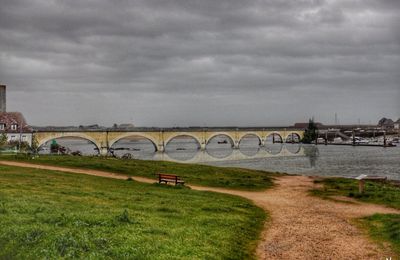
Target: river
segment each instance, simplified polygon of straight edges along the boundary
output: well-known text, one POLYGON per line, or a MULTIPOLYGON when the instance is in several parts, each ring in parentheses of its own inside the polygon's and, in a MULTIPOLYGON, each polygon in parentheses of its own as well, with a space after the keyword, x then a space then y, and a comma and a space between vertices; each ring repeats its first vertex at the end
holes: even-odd
MULTIPOLYGON (((362 174, 385 176, 391 179, 400 180, 400 147, 370 147, 322 145, 307 145, 297 144, 267 143, 265 147, 259 147, 258 139, 249 137, 242 141, 239 149, 232 149, 230 142, 224 143, 224 137, 218 137, 211 140, 207 147, 206 151, 199 150, 196 142, 189 138, 178 138, 173 140, 167 145, 165 153, 156 153, 153 144, 145 139, 124 139, 113 145, 114 152, 118 157, 130 152, 134 158, 148 160, 165 160, 178 162, 195 163, 227 167, 237 167, 293 174, 329 176, 355 177, 362 174)), ((86 140, 65 138, 56 141, 72 151, 80 150, 85 155, 96 155, 95 146, 86 140)), ((49 142, 41 152, 48 153, 49 142)))

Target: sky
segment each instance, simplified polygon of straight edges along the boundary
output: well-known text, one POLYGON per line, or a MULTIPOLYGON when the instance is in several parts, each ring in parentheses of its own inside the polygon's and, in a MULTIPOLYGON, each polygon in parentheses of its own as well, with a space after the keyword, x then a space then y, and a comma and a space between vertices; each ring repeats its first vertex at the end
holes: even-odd
POLYGON ((132 123, 138 126, 281 126, 307 121, 310 117, 327 124, 335 123, 335 112, 340 123, 376 123, 383 116, 397 120, 400 116, 400 0, 157 0, 0 0, 0 83, 7 85, 7 110, 22 111, 31 125, 82 125, 97 124, 109 126, 115 123, 132 123))

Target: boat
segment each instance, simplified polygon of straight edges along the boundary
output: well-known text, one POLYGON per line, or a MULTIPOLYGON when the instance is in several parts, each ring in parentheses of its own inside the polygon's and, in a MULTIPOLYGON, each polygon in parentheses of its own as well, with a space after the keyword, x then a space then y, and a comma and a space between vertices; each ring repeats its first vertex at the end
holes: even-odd
POLYGON ((343 139, 340 137, 335 137, 333 141, 333 143, 343 143, 343 139))
POLYGON ((369 144, 370 142, 369 140, 356 136, 349 139, 350 143, 354 143, 353 142, 356 144, 369 144))
POLYGON ((176 150, 180 151, 181 150, 187 150, 184 148, 177 148, 176 150))
POLYGON ((222 140, 224 141, 218 141, 218 144, 227 144, 227 140, 222 140))

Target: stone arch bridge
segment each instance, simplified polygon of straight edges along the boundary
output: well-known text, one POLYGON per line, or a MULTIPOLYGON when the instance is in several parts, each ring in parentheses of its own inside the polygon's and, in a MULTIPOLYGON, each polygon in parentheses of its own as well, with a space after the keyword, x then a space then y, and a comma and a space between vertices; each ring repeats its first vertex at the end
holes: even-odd
POLYGON ((258 138, 260 146, 264 146, 266 141, 269 136, 273 136, 273 138, 278 138, 283 142, 295 136, 300 140, 304 135, 304 130, 292 128, 237 128, 233 127, 219 128, 202 128, 198 127, 182 128, 142 128, 120 129, 111 128, 95 129, 73 128, 71 129, 61 128, 43 128, 35 129, 33 135, 39 147, 51 140, 59 138, 68 137, 83 138, 93 143, 98 148, 101 155, 106 155, 114 143, 124 138, 133 137, 140 137, 150 140, 153 144, 156 151, 163 152, 167 144, 175 138, 183 136, 191 137, 197 141, 200 148, 205 151, 207 143, 213 138, 220 135, 225 136, 230 140, 233 148, 238 148, 242 139, 247 136, 254 136, 258 138))

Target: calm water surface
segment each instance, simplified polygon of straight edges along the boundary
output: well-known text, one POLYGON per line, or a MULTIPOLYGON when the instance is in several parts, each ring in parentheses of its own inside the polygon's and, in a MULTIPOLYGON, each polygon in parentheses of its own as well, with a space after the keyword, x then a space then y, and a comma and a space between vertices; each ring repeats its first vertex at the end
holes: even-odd
MULTIPOLYGON (((295 174, 309 175, 332 176, 354 177, 362 174, 386 176, 391 179, 400 180, 400 147, 387 148, 379 147, 366 147, 311 145, 269 143, 264 147, 258 147, 258 139, 249 137, 242 141, 239 149, 232 149, 230 142, 224 143, 224 137, 218 137, 211 140, 207 147, 206 151, 200 151, 196 142, 189 138, 178 138, 173 140, 167 145, 164 153, 156 153, 154 146, 151 142, 145 139, 124 139, 113 145, 116 155, 121 156, 126 153, 131 153, 134 158, 149 160, 163 160, 221 166, 237 167, 295 174)), ((96 155, 95 146, 86 140, 66 138, 57 140, 58 143, 74 151, 78 150, 87 155, 96 155)), ((41 153, 49 153, 45 146, 41 153)))

